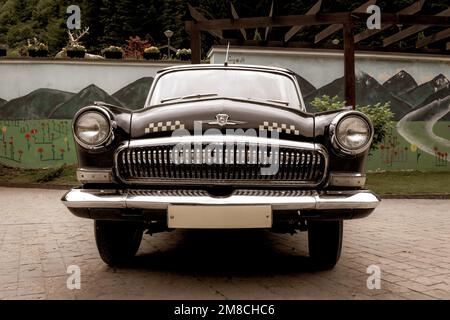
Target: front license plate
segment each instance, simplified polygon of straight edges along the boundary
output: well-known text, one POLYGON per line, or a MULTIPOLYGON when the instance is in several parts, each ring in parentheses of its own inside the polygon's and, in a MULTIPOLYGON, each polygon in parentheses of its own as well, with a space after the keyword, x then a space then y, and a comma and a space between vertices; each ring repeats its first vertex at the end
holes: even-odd
POLYGON ((168 210, 168 228, 175 228, 202 229, 222 229, 245 228, 270 228, 272 225, 272 210, 270 205, 240 206, 231 206, 181 205, 169 205, 168 210))

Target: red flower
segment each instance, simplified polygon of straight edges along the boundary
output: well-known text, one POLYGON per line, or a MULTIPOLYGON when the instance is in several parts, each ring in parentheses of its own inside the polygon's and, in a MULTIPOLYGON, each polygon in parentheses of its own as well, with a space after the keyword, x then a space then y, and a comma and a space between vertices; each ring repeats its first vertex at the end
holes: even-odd
POLYGON ((39 153, 43 153, 44 149, 42 147, 38 147, 40 148, 37 148, 37 152, 39 153))
POLYGON ((29 132, 32 132, 30 133, 34 135, 38 132, 37 129, 34 128, 29 132))
POLYGON ((64 153, 65 151, 64 147, 63 149, 62 147, 59 151, 61 152, 59 153, 64 153))
POLYGON ((25 136, 25 137, 28 141, 30 138, 30 133, 26 133, 25 136))

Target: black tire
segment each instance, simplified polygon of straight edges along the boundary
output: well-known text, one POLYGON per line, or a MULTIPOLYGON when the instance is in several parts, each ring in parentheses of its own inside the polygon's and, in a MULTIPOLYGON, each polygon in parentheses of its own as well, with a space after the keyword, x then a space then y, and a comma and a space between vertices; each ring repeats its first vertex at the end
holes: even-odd
POLYGON ((123 265, 130 261, 135 255, 139 248, 143 234, 143 229, 141 225, 134 223, 115 221, 95 220, 95 239, 99 253, 103 261, 110 266, 118 266, 123 265))
POLYGON ((308 221, 308 237, 309 255, 315 270, 328 270, 333 268, 339 260, 341 254, 343 234, 343 220, 337 221, 308 221))

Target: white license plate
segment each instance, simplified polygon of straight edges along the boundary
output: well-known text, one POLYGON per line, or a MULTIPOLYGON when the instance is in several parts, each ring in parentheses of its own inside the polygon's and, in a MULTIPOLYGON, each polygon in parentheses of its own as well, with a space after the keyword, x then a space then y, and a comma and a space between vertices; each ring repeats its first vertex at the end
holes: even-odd
POLYGON ((272 225, 272 210, 270 205, 227 206, 203 205, 169 205, 168 210, 168 228, 175 228, 202 229, 223 229, 246 228, 270 228, 272 225))

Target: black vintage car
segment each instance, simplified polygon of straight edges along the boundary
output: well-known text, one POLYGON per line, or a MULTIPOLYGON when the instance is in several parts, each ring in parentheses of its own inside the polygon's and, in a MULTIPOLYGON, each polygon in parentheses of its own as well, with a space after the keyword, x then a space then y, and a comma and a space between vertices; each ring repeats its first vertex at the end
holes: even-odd
POLYGON ((225 64, 221 65, 190 65, 166 68, 158 73, 151 88, 144 108, 133 111, 102 103, 85 107, 76 114, 73 124, 79 165, 77 176, 83 186, 70 190, 62 200, 74 215, 95 220, 95 237, 101 257, 108 265, 119 265, 134 256, 138 249, 144 230, 152 233, 180 228, 194 229, 265 228, 278 232, 308 231, 309 252, 311 260, 318 269, 332 268, 340 257, 343 232, 343 220, 366 217, 375 209, 379 202, 377 196, 364 188, 365 180, 364 166, 373 135, 373 125, 364 114, 347 109, 314 114, 306 112, 296 74, 281 68, 225 64))

